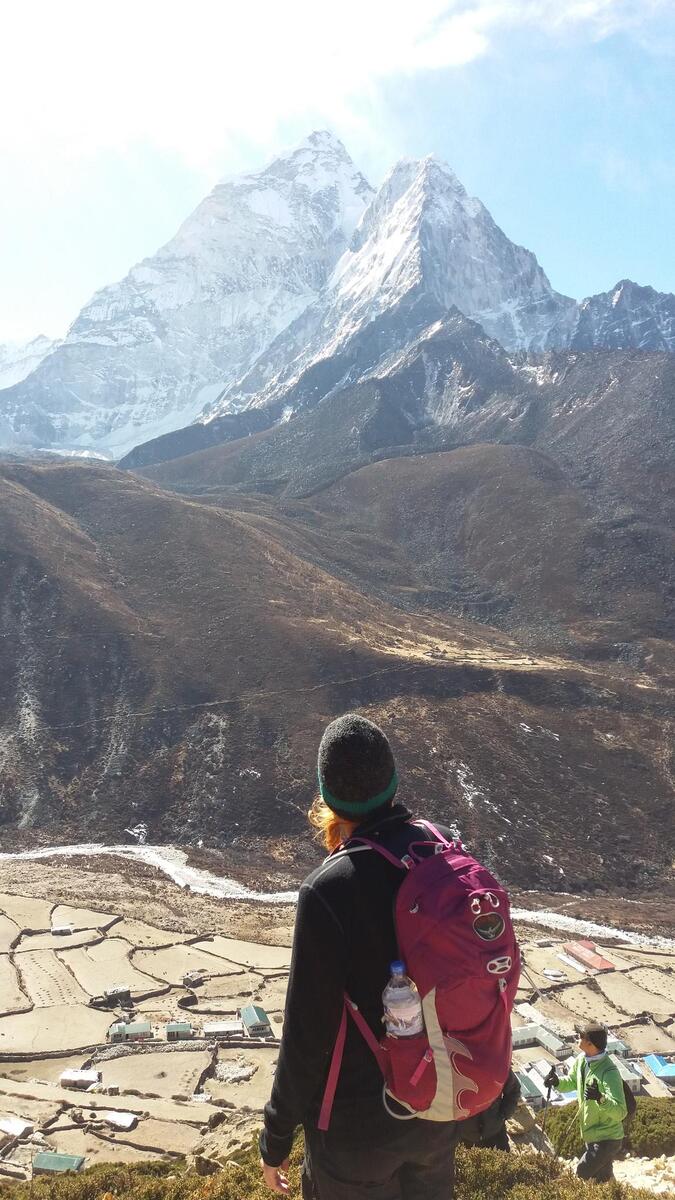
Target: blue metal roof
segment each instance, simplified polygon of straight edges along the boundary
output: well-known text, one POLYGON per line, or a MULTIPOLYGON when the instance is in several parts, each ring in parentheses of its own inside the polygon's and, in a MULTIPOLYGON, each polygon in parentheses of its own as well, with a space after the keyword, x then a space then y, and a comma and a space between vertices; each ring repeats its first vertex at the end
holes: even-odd
POLYGON ((670 1078, 675 1079, 675 1063, 670 1063, 661 1055, 653 1054, 645 1057, 644 1061, 651 1069, 658 1078, 670 1078))

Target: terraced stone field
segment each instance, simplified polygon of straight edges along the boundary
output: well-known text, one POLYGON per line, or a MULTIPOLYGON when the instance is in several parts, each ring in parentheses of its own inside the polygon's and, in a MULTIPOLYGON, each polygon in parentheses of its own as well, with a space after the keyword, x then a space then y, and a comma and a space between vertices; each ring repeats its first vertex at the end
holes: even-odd
MULTIPOLYGON (((104 909, 107 897, 84 893, 76 903, 85 875, 64 865, 53 879, 53 900, 0 892, 0 930, 6 949, 0 952, 0 1114, 20 1115, 35 1121, 45 1148, 86 1155, 88 1160, 141 1161, 145 1158, 199 1151, 227 1156, 254 1133, 271 1087, 278 1054, 276 1041, 260 1045, 224 1036, 215 1042, 201 1036, 204 1022, 232 1018, 246 1002, 260 1002, 270 1017, 274 1034, 279 1034, 286 997, 290 952, 291 908, 219 903, 148 877, 119 881, 120 913, 104 909), (131 989, 132 1017, 150 1022, 153 1040, 140 1045, 109 1047, 106 1037, 110 1024, 128 1015, 128 1007, 100 1007, 103 989, 122 983, 131 989), (86 1066, 101 1071, 102 1081, 87 1095, 60 1087, 62 1069, 86 1066), (166 1043, 165 1023, 178 1019, 192 1023, 197 1037, 188 1043, 166 1043), (113 1132, 106 1116, 114 1109, 134 1113, 139 1121, 134 1131, 113 1132), (204 970, 204 982, 192 988, 182 983, 187 971, 204 970), (73 924, 73 935, 53 935, 53 926, 73 924), (178 927, 162 927, 162 910, 178 927), (222 1122, 207 1135, 203 1131, 210 1120, 222 1122), (72 1112, 82 1113, 82 1123, 73 1123, 72 1112), (253 941, 258 926, 265 942, 253 941)), ((599 948, 616 969, 597 974, 561 961, 559 956, 569 933, 540 937, 529 925, 521 930, 526 965, 517 999, 532 1006, 528 1014, 516 1015, 513 1024, 554 1022, 574 1049, 576 1023, 590 1019, 603 1019, 636 1056, 656 1052, 675 1054, 675 957, 667 950, 609 942, 599 948)), ((23 1142, 9 1157, 18 1170, 30 1162, 31 1145, 23 1142)), ((544 1051, 520 1051, 514 1056, 517 1061, 551 1057, 544 1051)))

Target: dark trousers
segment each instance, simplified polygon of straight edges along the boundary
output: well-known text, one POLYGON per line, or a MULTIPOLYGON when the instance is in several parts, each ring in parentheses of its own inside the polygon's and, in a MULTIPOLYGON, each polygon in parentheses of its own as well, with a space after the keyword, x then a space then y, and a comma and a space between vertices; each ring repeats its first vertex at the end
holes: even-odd
POLYGON ((623 1143, 623 1139, 618 1139, 586 1144, 585 1151, 577 1166, 577 1176, 584 1180, 594 1180, 598 1182, 606 1182, 613 1179, 613 1162, 621 1150, 623 1143))
POLYGON ((305 1129, 305 1158, 302 1174, 302 1200, 452 1200, 453 1193, 456 1128, 455 1123, 436 1123, 415 1119, 407 1122, 395 1122, 391 1130, 377 1136, 371 1141, 332 1136, 330 1130, 324 1135, 313 1129, 305 1129))
POLYGON ((503 1127, 494 1135, 480 1140, 477 1144, 480 1148, 490 1148, 500 1150, 506 1152, 510 1151, 509 1137, 505 1126, 501 1126, 503 1127))

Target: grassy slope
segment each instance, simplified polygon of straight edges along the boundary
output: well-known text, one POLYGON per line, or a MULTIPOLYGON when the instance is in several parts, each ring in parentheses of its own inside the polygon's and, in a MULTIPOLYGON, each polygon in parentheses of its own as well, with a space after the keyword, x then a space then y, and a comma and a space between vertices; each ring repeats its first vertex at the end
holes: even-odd
MULTIPOLYGON (((656 1157, 662 1154, 675 1155, 675 1106, 671 1098, 654 1098, 645 1096, 637 1098, 637 1110, 627 1132, 632 1153, 639 1157, 656 1157)), ((547 1119, 546 1131, 557 1153, 567 1158, 577 1157, 583 1151, 576 1119, 577 1105, 551 1110, 547 1119)))
MULTIPOLYGON (((71 1175, 52 1180, 42 1178, 31 1184, 0 1185, 1 1200, 114 1200, 192 1200, 268 1200, 270 1194, 263 1186, 259 1170, 257 1149, 254 1145, 219 1173, 206 1178, 182 1172, 173 1164, 144 1164, 134 1167, 100 1165, 78 1176, 71 1175)), ((591 1194, 595 1200, 652 1200, 651 1193, 622 1186, 616 1183, 592 1188, 573 1177, 558 1160, 534 1154, 508 1156, 489 1150, 461 1150, 457 1157, 456 1200, 542 1200, 589 1200, 591 1194)), ((298 1178, 302 1146, 297 1145, 292 1158, 292 1195, 299 1196, 298 1178)))

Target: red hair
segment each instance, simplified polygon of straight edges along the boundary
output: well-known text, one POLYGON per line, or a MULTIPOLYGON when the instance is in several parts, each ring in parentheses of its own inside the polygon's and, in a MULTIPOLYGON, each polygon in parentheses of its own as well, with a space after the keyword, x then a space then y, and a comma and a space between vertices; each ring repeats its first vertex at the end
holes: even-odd
POLYGON ((336 850, 351 834, 358 822, 351 821, 339 816, 330 809, 321 796, 317 796, 313 802, 307 814, 310 823, 316 831, 317 838, 329 852, 336 850))

